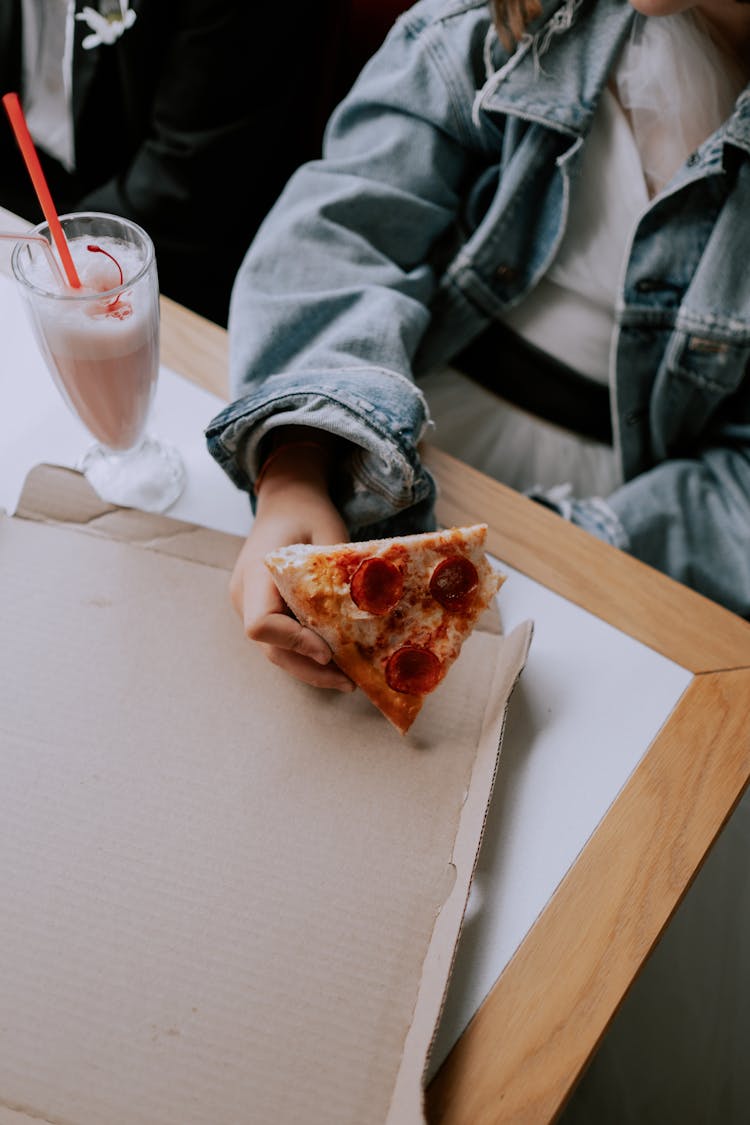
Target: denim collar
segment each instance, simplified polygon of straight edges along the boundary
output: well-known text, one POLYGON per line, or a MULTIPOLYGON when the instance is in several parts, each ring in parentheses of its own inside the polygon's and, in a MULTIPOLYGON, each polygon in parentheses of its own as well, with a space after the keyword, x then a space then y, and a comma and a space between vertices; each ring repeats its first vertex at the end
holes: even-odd
MULTIPOLYGON (((626 0, 545 0, 541 16, 534 22, 514 54, 491 72, 475 100, 474 113, 509 114, 539 121, 555 129, 577 136, 587 133, 603 87, 616 58, 630 32, 636 13, 626 0), (575 25, 582 34, 566 35, 565 30, 575 25)), ((732 144, 750 156, 750 89, 750 85, 738 99, 733 113, 702 154, 703 169, 721 162, 724 144, 732 144)), ((497 43, 492 58, 497 64, 497 43)))
MULTIPOLYGON (((532 25, 513 55, 492 72, 475 99, 474 114, 492 113, 508 114, 542 122, 555 129, 577 135, 587 132, 607 76, 636 16, 635 10, 625 0, 547 0, 541 16, 532 25), (564 32, 575 25, 579 33, 570 36, 564 32)), ((496 48, 491 57, 497 63, 496 48)))

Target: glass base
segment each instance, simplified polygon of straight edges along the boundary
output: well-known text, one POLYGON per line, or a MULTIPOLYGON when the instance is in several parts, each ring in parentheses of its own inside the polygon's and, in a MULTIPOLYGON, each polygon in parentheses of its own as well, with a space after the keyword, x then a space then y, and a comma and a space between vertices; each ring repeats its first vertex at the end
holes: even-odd
POLYGON ((186 479, 184 466, 179 453, 173 446, 147 436, 135 449, 123 452, 112 451, 101 445, 95 445, 86 452, 79 467, 97 494, 107 502, 151 512, 164 512, 182 493, 186 479))

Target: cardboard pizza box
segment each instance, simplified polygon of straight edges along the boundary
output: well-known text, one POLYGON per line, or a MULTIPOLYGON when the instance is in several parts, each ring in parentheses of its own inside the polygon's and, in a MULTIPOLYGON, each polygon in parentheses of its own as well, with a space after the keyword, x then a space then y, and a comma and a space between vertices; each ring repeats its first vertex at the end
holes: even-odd
POLYGON ((511 633, 477 631, 406 737, 399 735, 363 696, 320 692, 290 680, 245 639, 227 598, 228 576, 241 540, 171 519, 107 506, 75 472, 40 465, 30 476, 14 517, 0 516, 0 778, 0 1125, 185 1125, 402 1123, 422 1121, 422 1083, 451 968, 499 756, 508 698, 526 660, 531 624, 511 633))

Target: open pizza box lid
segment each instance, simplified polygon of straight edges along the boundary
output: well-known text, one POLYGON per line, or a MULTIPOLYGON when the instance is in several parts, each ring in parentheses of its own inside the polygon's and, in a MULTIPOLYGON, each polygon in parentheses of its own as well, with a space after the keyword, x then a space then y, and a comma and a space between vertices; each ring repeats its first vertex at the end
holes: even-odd
POLYGON ((230 1125, 242 1122, 379 1125, 421 1121, 424 1072, 449 977, 498 762, 508 698, 525 662, 532 625, 519 626, 510 636, 478 629, 407 735, 400 736, 363 695, 318 692, 286 677, 246 640, 228 601, 228 576, 241 542, 233 536, 102 503, 77 473, 41 465, 30 474, 15 517, 0 516, 0 617, 4 649, 0 685, 0 999, 0 1125, 63 1121, 68 1125, 230 1125))

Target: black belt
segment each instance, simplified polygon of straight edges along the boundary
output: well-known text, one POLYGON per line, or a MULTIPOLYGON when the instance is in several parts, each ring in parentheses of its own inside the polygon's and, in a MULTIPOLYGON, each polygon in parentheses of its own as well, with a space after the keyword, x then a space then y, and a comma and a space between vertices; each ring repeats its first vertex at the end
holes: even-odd
POLYGON ((612 444, 612 433, 609 390, 607 386, 586 377, 527 342, 500 322, 492 322, 481 335, 450 361, 451 365, 473 380, 521 409, 571 431, 605 444, 612 444))

